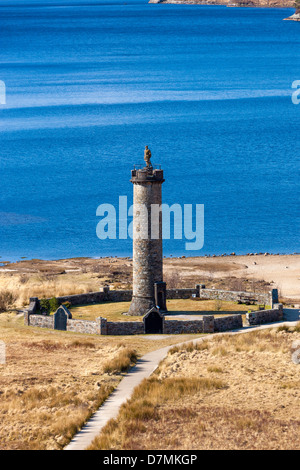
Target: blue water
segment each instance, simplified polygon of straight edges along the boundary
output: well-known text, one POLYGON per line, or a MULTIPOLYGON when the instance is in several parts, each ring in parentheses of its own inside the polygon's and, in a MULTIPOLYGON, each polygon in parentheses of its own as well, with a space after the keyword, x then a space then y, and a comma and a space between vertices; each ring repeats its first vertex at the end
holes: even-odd
POLYGON ((125 1, 62 0, 52 1, 0 0, 0 78, 7 86, 7 104, 0 107, 0 257, 11 260, 23 257, 48 259, 81 256, 127 255, 131 253, 131 240, 99 240, 96 236, 96 207, 103 202, 117 205, 119 195, 127 195, 129 203, 132 198, 130 171, 134 163, 143 163, 143 151, 146 144, 151 148, 154 162, 163 166, 166 180, 163 186, 163 199, 167 204, 205 204, 205 243, 201 252, 185 252, 185 240, 168 240, 164 242, 164 254, 187 255, 222 253, 272 252, 290 253, 299 251, 299 166, 300 144, 299 138, 300 106, 291 104, 292 82, 300 79, 300 24, 281 20, 292 12, 284 9, 259 9, 177 5, 152 5, 143 0, 125 1))

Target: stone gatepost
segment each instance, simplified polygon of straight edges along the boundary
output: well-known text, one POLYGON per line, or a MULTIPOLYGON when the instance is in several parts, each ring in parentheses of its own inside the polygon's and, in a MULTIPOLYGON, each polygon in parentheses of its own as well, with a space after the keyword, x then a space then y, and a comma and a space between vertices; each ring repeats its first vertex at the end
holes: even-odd
POLYGON ((36 314, 39 311, 40 307, 40 302, 38 298, 39 297, 31 297, 29 301, 30 302, 29 305, 28 309, 25 311, 24 316, 24 324, 27 326, 31 325, 30 324, 30 315, 36 314))
POLYGON ((275 303, 274 305, 274 309, 277 310, 278 310, 278 316, 279 320, 282 320, 284 315, 283 308, 283 304, 281 303, 275 303))
POLYGON ((214 316, 212 315, 205 315, 207 316, 203 316, 203 333, 214 333, 214 316))
POLYGON ((40 308, 40 303, 38 298, 36 297, 31 297, 30 300, 29 308, 28 309, 29 315, 31 314, 35 314, 40 308))
POLYGON ((271 308, 274 308, 274 305, 279 303, 279 300, 278 289, 272 289, 270 292, 270 302, 271 308))
POLYGON ((196 286, 196 289, 199 285, 199 298, 201 298, 201 293, 202 289, 205 289, 206 288, 205 284, 200 284, 196 286))
POLYGON ((97 334, 102 335, 107 335, 107 319, 100 317, 99 316, 96 320, 97 324, 97 334))
POLYGON ((110 287, 108 286, 104 286, 103 289, 103 300, 107 301, 108 300, 109 300, 110 287))
POLYGON ((24 325, 29 326, 30 326, 30 315, 27 309, 24 313, 24 325))

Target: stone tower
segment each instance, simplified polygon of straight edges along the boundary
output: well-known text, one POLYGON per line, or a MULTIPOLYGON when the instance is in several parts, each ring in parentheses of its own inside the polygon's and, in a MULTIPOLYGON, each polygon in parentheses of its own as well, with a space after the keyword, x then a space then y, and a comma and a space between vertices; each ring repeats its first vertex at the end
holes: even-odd
POLYGON ((165 283, 163 283, 162 228, 162 215, 160 211, 157 220, 154 238, 151 229, 151 205, 155 204, 160 206, 162 202, 162 196, 163 170, 159 169, 154 169, 151 163, 151 153, 146 145, 144 160, 146 164, 145 168, 131 170, 131 181, 134 185, 133 218, 133 296, 128 315, 144 315, 152 308, 158 305, 163 311, 166 310, 165 305, 165 283))

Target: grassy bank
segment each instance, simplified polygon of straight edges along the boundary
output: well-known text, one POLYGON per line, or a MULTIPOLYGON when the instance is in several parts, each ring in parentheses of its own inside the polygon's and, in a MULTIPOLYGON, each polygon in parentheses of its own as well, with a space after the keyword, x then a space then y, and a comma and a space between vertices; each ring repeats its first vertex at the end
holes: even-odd
POLYGON ((258 331, 247 334, 232 336, 221 335, 194 347, 191 343, 183 347, 171 349, 169 355, 156 372, 155 376, 143 382, 135 391, 131 400, 123 406, 117 419, 109 422, 99 437, 95 439, 90 449, 94 450, 105 449, 187 450, 202 449, 300 449, 299 365, 294 364, 291 360, 291 346, 294 340, 300 340, 300 327, 258 331))
MULTIPOLYGON (((125 337, 110 337, 79 334, 24 326, 23 316, 3 313, 0 317, 0 340, 6 344, 6 364, 0 365, 0 449, 61 449, 82 425, 101 404, 119 382, 129 366, 135 362, 136 358, 152 350, 178 342, 178 337, 169 337, 153 341, 139 336, 125 337)), ((187 334, 179 339, 188 339, 187 334)))

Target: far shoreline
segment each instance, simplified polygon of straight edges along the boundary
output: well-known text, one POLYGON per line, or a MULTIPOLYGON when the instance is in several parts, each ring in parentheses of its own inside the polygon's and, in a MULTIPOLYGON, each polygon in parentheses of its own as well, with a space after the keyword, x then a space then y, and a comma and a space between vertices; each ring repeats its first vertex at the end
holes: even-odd
MULTIPOLYGON (((29 262, 33 263, 38 262, 58 262, 87 260, 116 259, 122 260, 127 259, 132 259, 132 254, 124 254, 123 255, 107 254, 100 256, 85 255, 79 256, 70 256, 50 258, 42 257, 41 258, 35 257, 33 258, 24 256, 18 257, 0 256, 0 270, 7 265, 17 264, 18 263, 29 262)), ((300 252, 253 252, 241 253, 234 252, 230 253, 225 252, 220 254, 216 253, 210 254, 198 254, 192 255, 186 254, 169 254, 163 255, 163 259, 197 259, 201 258, 205 259, 210 258, 224 258, 228 257, 231 258, 259 256, 299 256, 300 252)))
POLYGON ((272 9, 285 10, 289 9, 293 10, 292 15, 282 19, 284 21, 291 21, 300 22, 300 12, 295 8, 295 4, 294 0, 290 1, 290 0, 287 1, 287 5, 277 5, 275 2, 271 5, 269 0, 266 4, 261 4, 261 0, 255 0, 259 3, 248 2, 244 4, 240 3, 231 3, 224 1, 215 1, 217 2, 206 0, 208 1, 194 0, 196 1, 180 0, 149 0, 148 3, 151 4, 164 4, 187 5, 212 6, 222 6, 228 8, 249 8, 272 9))
POLYGON ((243 4, 216 1, 217 2, 206 0, 208 1, 194 0, 196 1, 180 0, 149 0, 148 4, 167 4, 188 5, 211 6, 221 6, 229 8, 251 8, 272 9, 276 9, 280 10, 285 9, 292 9, 296 11, 294 5, 294 1, 288 1, 286 5, 281 5, 266 3, 268 4, 262 4, 258 1, 258 3, 254 4, 250 2, 243 4))
MULTIPOLYGON (((267 253, 261 254, 249 253, 245 255, 222 254, 207 256, 164 256, 163 261, 163 277, 169 288, 191 288, 198 284, 203 284, 208 288, 237 291, 266 292, 274 288, 278 289, 280 298, 287 304, 300 304, 300 254, 273 254, 267 253)), ((27 305, 30 297, 38 297, 42 298, 77 294, 100 291, 105 285, 114 290, 123 289, 127 290, 132 288, 133 261, 131 256, 123 257, 108 256, 100 258, 91 258, 85 257, 64 259, 48 261, 35 259, 6 264, 0 268, 0 290, 11 289, 18 295, 20 305, 27 305)))

